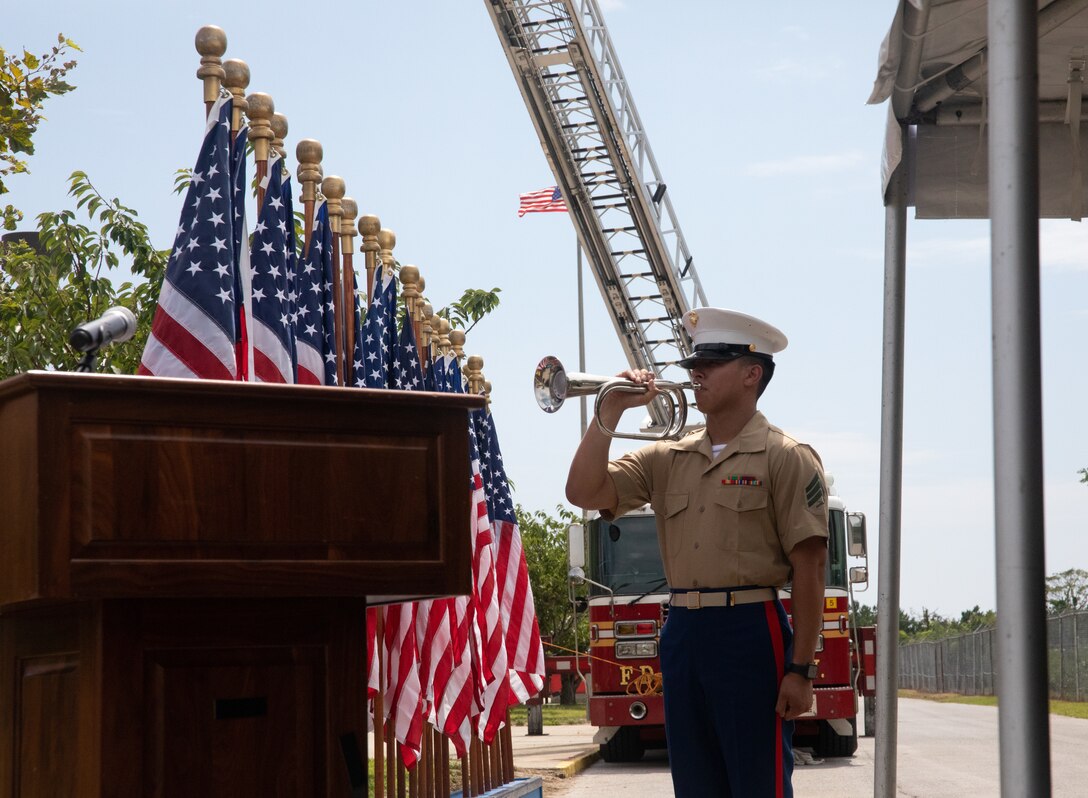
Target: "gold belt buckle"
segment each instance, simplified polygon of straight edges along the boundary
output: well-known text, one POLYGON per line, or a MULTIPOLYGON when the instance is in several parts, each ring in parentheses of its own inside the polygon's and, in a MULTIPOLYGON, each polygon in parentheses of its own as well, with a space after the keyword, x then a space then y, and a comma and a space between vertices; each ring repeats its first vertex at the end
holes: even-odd
POLYGON ((728 600, 727 604, 731 607, 735 606, 736 600, 736 591, 728 591, 728 600))

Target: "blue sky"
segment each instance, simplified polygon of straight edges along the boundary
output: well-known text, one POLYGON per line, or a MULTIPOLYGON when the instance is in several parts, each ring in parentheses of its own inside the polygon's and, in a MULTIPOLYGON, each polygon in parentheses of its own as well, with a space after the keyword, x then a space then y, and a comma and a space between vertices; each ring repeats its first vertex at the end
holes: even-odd
MULTIPOLYGON (((0 36, 0 46, 43 53, 61 31, 81 45, 72 94, 49 102, 29 174, 12 178, 8 200, 32 215, 73 205, 65 193, 68 173, 84 169, 101 191, 138 210, 160 247, 169 245, 181 204, 171 191, 174 170, 193 163, 204 124, 193 37, 201 24, 217 24, 228 32, 227 56, 246 59, 253 77, 248 91, 268 91, 289 121, 289 164, 300 137, 323 142, 325 174, 340 174, 363 212, 376 213, 397 235, 397 259, 419 266, 435 307, 454 301, 465 287, 502 288, 500 309, 471 332, 466 351, 483 356, 508 471, 523 507, 550 511, 563 502, 562 485, 579 434, 577 407, 546 417, 531 399, 531 373, 541 356, 553 353, 575 368, 578 354, 574 231, 564 214, 516 216, 518 194, 554 183, 483 1, 397 3, 333 2, 308 7, 266 2, 258 20, 249 4, 100 2, 22 3, 0 36)), ((876 73, 878 49, 895 10, 893 0, 759 4, 613 0, 602 4, 614 43, 710 302, 759 316, 781 328, 791 339, 761 406, 772 422, 816 445, 848 506, 870 515, 871 573, 877 566, 884 209, 881 204, 879 169, 886 108, 865 105, 876 73)), ((987 223, 910 221, 909 233, 901 605, 956 615, 965 608, 994 606, 989 240, 987 223)), ((1088 486, 1078 484, 1077 468, 1088 466, 1082 398, 1088 392, 1083 343, 1088 307, 1088 239, 1081 223, 1047 222, 1042 225, 1044 424, 1047 572, 1088 566, 1088 486)), ((623 357, 596 286, 586 275, 587 371, 609 374, 623 367, 623 357)), ((874 587, 860 600, 875 603, 874 587)))

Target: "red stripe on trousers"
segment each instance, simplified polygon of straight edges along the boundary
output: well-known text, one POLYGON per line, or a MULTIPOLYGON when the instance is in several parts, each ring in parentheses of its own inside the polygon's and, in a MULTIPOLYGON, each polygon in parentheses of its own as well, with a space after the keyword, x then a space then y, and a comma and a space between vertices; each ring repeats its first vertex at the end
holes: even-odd
MULTIPOLYGON (((777 610, 777 602, 767 600, 764 604, 779 682, 780 683, 785 670, 784 653, 784 645, 777 610)), ((775 727, 776 731, 775 740, 775 798, 783 798, 783 782, 782 719, 776 712, 775 719, 775 727)))

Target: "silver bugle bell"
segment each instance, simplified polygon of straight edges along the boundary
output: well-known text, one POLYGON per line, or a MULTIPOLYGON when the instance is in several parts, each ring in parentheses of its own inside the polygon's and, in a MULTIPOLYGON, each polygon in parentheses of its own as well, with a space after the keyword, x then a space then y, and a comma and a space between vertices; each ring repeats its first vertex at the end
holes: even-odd
POLYGON ((600 430, 607 436, 643 440, 659 440, 679 438, 685 428, 688 403, 683 393, 685 389, 694 390, 695 386, 692 382, 680 383, 658 380, 654 382, 662 392, 661 396, 669 404, 670 423, 659 433, 619 433, 604 426, 600 420, 600 405, 606 395, 611 391, 646 393, 647 387, 619 377, 608 377, 575 372, 567 372, 560 361, 554 356, 546 356, 539 362, 534 375, 534 394, 539 407, 550 414, 556 412, 568 397, 595 395, 594 418, 600 430))

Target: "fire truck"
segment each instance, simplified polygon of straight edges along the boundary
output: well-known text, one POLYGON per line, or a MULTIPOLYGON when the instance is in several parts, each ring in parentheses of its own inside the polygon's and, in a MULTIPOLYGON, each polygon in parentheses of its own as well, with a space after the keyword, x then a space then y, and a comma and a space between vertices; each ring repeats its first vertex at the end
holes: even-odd
MULTIPOLYGON (((599 729, 596 738, 603 758, 608 762, 638 761, 647 748, 665 747, 663 689, 658 649, 661 631, 670 608, 653 513, 646 507, 610 523, 596 515, 585 526, 572 525, 569 536, 572 599, 589 612, 589 681, 588 716, 599 729)), ((794 747, 810 747, 818 757, 848 757, 856 751, 859 696, 873 696, 874 656, 872 629, 857 630, 851 612, 853 593, 868 586, 865 515, 847 511, 840 496, 829 495, 829 536, 823 623, 816 654, 819 674, 814 683, 814 706, 795 723, 794 747), (852 557, 863 564, 850 567, 852 557)), ((779 595, 789 612, 789 585, 779 595)))

